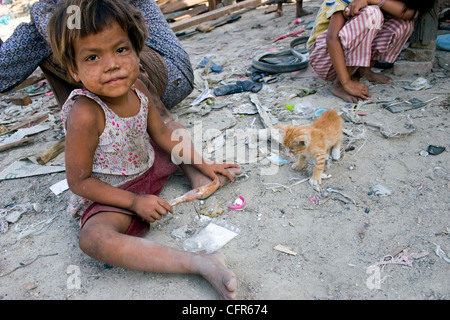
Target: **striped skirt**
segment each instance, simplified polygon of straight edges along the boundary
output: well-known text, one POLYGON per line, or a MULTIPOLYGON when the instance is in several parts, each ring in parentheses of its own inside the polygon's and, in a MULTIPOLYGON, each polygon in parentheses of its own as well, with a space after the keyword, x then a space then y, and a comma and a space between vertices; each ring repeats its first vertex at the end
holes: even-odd
MULTIPOLYGON (((360 11, 360 14, 348 20, 340 31, 339 36, 343 49, 346 66, 369 67, 371 61, 382 61, 393 63, 401 52, 403 47, 411 35, 414 29, 414 20, 402 20, 383 13, 377 6, 368 6, 360 11)), ((318 76, 323 79, 328 81, 332 81, 336 79, 337 75, 332 63, 326 44, 327 30, 317 37, 313 48, 309 56, 309 63, 318 76)))

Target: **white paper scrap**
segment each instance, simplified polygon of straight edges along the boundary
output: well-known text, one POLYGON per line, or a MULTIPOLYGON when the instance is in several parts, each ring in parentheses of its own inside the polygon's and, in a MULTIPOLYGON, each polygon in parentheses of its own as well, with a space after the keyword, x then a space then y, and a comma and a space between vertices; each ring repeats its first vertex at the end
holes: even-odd
POLYGON ((67 181, 67 178, 56 183, 51 186, 50 187, 51 191, 56 195, 58 195, 65 191, 65 190, 69 189, 67 181))

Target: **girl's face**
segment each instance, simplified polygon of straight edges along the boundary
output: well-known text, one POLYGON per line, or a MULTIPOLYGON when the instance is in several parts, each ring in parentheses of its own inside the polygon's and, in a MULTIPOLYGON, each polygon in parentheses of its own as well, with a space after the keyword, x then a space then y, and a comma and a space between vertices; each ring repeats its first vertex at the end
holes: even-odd
POLYGON ((109 98, 117 98, 125 95, 137 79, 139 72, 139 58, 133 47, 128 35, 120 26, 116 21, 106 27, 99 33, 80 38, 74 43, 75 61, 78 70, 68 70, 76 81, 81 81, 85 88, 100 97, 109 98))

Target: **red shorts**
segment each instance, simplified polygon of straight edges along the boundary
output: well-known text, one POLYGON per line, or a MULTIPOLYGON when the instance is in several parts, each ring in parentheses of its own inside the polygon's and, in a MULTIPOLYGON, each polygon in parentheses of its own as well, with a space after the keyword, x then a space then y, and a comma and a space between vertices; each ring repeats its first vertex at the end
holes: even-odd
MULTIPOLYGON (((180 168, 171 162, 170 155, 166 153, 153 142, 152 143, 155 153, 155 158, 153 166, 141 176, 122 185, 118 188, 138 194, 148 194, 159 195, 169 176, 180 168)), ((134 212, 124 209, 94 202, 84 211, 81 217, 81 229, 89 218, 100 212, 117 212, 132 216, 132 221, 124 234, 142 237, 150 230, 150 224, 142 219, 134 212)))

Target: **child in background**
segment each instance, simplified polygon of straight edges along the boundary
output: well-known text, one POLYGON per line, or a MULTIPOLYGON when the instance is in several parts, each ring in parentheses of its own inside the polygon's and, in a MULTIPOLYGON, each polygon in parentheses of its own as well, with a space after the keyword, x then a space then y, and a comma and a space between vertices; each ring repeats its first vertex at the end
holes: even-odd
POLYGON ((192 143, 184 134, 181 141, 172 141, 172 132, 185 129, 174 121, 164 123, 155 106, 154 98, 139 79, 139 54, 143 49, 147 31, 141 14, 125 1, 111 0, 63 0, 52 15, 48 28, 49 39, 54 55, 75 81, 80 82, 84 88, 73 90, 62 109, 62 118, 66 135, 66 174, 69 187, 74 194, 68 206, 74 216, 81 216, 79 239, 80 248, 91 257, 109 264, 129 269, 153 272, 200 274, 210 282, 222 299, 235 299, 236 281, 234 273, 226 267, 224 256, 217 254, 198 254, 172 248, 142 238, 149 230, 150 223, 159 220, 172 211, 172 205, 158 196, 169 175, 180 169, 170 161, 171 151, 182 143, 181 152, 175 157, 194 188, 207 184, 218 176, 222 184, 232 179, 240 171, 238 164, 218 164, 206 161, 193 150, 192 143), (66 9, 75 5, 79 10, 80 28, 69 28, 68 19, 74 19, 73 12, 66 9))
POLYGON ((402 0, 355 0, 351 2, 347 0, 325 0, 322 5, 317 15, 311 35, 308 41, 309 63, 320 78, 329 81, 334 81, 332 88, 332 93, 346 101, 354 103, 371 98, 367 86, 359 82, 360 78, 364 77, 371 82, 386 84, 391 83, 392 79, 384 75, 375 73, 370 69, 377 61, 394 62, 414 30, 414 21, 419 15, 430 11, 434 5, 434 1, 402 0))

